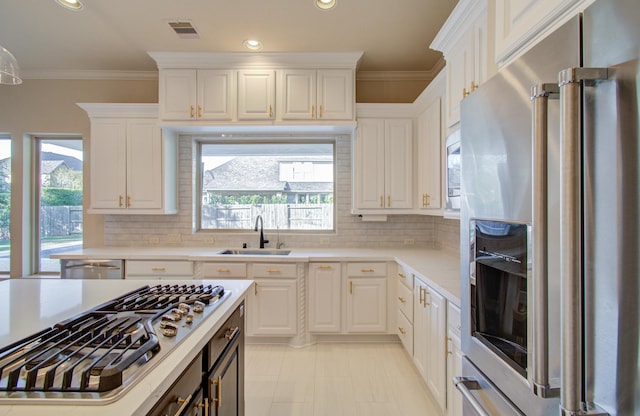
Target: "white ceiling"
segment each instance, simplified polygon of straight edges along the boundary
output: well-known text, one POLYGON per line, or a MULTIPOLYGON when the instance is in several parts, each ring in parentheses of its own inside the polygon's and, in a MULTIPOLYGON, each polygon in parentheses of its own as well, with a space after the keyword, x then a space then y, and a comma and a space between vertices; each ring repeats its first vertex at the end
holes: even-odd
POLYGON ((320 11, 311 0, 83 0, 84 10, 76 12, 62 8, 53 0, 0 0, 0 44, 12 52, 18 61, 24 78, 50 77, 54 74, 71 74, 86 71, 127 71, 155 72, 158 67, 146 51, 189 52, 222 52, 243 51, 242 42, 250 37, 262 40, 265 52, 323 52, 364 51, 359 71, 429 71, 438 66, 442 54, 429 49, 429 45, 458 0, 337 0, 337 6, 331 11, 320 11), (180 39, 169 26, 168 21, 191 21, 199 33, 200 39, 180 39))

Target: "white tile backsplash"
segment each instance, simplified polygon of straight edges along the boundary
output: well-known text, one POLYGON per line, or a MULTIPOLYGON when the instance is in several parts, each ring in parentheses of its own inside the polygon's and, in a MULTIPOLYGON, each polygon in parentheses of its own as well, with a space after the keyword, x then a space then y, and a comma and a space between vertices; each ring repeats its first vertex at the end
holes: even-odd
MULTIPOLYGON (((459 252, 459 221, 430 216, 416 215, 389 215, 386 222, 364 222, 357 216, 350 214, 351 206, 351 144, 349 136, 340 136, 337 141, 336 158, 336 179, 335 200, 337 205, 336 222, 336 230, 332 233, 280 233, 280 241, 285 243, 285 247, 360 247, 365 248, 404 247, 415 247, 438 248, 459 252), (414 245, 408 246, 403 243, 408 239, 414 240, 414 245)), ((105 220, 105 246, 170 246, 174 245, 189 246, 213 245, 218 246, 240 247, 244 241, 251 246, 257 246, 258 236, 252 229, 242 232, 192 232, 195 228, 195 218, 193 204, 195 169, 194 156, 194 142, 192 136, 180 136, 179 141, 178 191, 179 203, 179 212, 175 215, 106 215, 105 220), (179 243, 175 243, 175 234, 180 234, 179 243)), ((276 240, 275 232, 267 231, 266 236, 274 247, 276 240)))

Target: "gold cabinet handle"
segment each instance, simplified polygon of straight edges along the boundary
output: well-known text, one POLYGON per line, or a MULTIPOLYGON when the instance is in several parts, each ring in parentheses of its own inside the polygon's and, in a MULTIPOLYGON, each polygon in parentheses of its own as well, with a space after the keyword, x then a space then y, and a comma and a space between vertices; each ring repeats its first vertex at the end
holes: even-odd
POLYGON ((178 396, 177 400, 176 398, 176 403, 180 404, 180 407, 176 413, 177 414, 181 414, 187 406, 190 401, 192 397, 192 395, 190 394, 184 399, 182 399, 182 398, 178 396))
POLYGON ((383 196, 380 196, 380 206, 381 208, 384 207, 383 196))
POLYGON ((400 273, 399 271, 398 276, 400 278, 401 278, 405 279, 406 277, 407 276, 403 273, 400 273))
POLYGON ((226 268, 221 268, 217 269, 217 272, 220 273, 229 273, 230 271, 230 269, 226 268))
POLYGON ((364 273, 370 273, 375 272, 375 270, 373 269, 368 268, 370 269, 361 269, 361 272, 364 273))
POLYGON ((234 338, 239 331, 240 333, 240 329, 238 326, 234 328, 228 328, 228 332, 229 333, 225 334, 225 339, 230 340, 234 338))
POLYGON ((279 269, 269 269, 268 268, 267 273, 279 273, 282 271, 279 269))
POLYGON ((126 206, 129 207, 131 207, 131 198, 128 194, 127 198, 127 202, 126 206))
POLYGON ((429 302, 427 302, 427 296, 430 295, 430 294, 426 288, 425 290, 424 305, 425 307, 431 305, 431 303, 429 302))
POLYGON ((466 88, 463 88, 463 92, 462 97, 463 99, 471 93, 469 92, 468 92, 466 88))
POLYGON ((406 299, 402 297, 398 297, 398 300, 402 303, 406 303, 406 299))
POLYGON ((269 105, 269 116, 271 119, 272 115, 272 105, 269 105))
POLYGON ((258 283, 256 282, 254 282, 254 295, 257 296, 258 294, 258 283))
POLYGON ((349 294, 352 294, 353 292, 353 284, 351 283, 353 283, 350 279, 349 284, 349 294))
POLYGON ((319 118, 322 118, 323 116, 323 107, 321 104, 319 107, 319 118))
POLYGON ((194 107, 192 104, 190 107, 190 118, 194 118, 194 107))
POLYGON ((164 271, 167 269, 164 267, 152 267, 151 270, 154 271, 164 271))
POLYGON ((320 269, 331 269, 334 267, 330 265, 321 265, 317 267, 320 269))
POLYGON ((121 194, 119 197, 119 207, 123 207, 124 205, 123 201, 123 197, 121 194))
POLYGON ((429 207, 430 205, 430 195, 428 194, 423 194, 422 197, 422 203, 423 207, 429 207))
POLYGON ((387 197, 387 206, 390 207, 391 207, 391 198, 389 194, 387 197))
POLYGON ((197 114, 198 118, 202 118, 202 106, 200 105, 198 105, 198 110, 197 114))
POLYGON ((421 285, 419 288, 419 303, 422 304, 423 304, 423 288, 421 285))
POLYGON ((399 332, 404 335, 405 333, 406 335, 406 330, 404 328, 400 327, 398 327, 399 332))
POLYGON ((478 85, 473 81, 471 81, 470 86, 470 92, 476 91, 474 90, 478 88, 478 85))
POLYGON ((452 338, 451 337, 447 337, 447 344, 448 348, 446 349, 448 349, 447 354, 451 355, 453 353, 450 347, 452 342, 452 338))
POLYGON ((315 118, 315 105, 312 105, 311 118, 315 118))
POLYGON ((216 403, 216 407, 219 408, 222 406, 222 378, 220 375, 216 380, 212 380, 211 383, 216 385, 216 395, 217 397, 212 398, 211 402, 216 403))

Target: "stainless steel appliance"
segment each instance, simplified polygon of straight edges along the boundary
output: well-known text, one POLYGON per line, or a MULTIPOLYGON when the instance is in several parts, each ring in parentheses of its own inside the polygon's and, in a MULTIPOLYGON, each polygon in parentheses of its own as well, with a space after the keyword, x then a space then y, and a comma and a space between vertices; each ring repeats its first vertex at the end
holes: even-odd
POLYGON ((639 142, 640 74, 640 3, 636 0, 597 0, 580 17, 575 17, 506 68, 462 102, 461 136, 462 182, 461 215, 462 347, 465 357, 462 376, 456 383, 465 398, 465 415, 581 415, 585 414, 640 415, 640 313, 639 300, 640 195, 639 142), (518 226, 519 244, 500 234, 499 227, 518 226), (479 245, 491 240, 496 248, 479 251, 479 245), (492 272, 478 270, 493 265, 492 272), (487 221, 496 227, 482 228, 487 221), (520 246, 516 255, 508 251, 520 246))
POLYGON ((0 403, 10 403, 56 399, 84 401, 94 399, 116 399, 137 382, 200 324, 230 295, 222 286, 186 284, 182 285, 169 285, 145 286, 7 346, 0 349, 0 403))
POLYGON ((61 279, 124 279, 124 260, 97 259, 75 260, 61 259, 61 279))

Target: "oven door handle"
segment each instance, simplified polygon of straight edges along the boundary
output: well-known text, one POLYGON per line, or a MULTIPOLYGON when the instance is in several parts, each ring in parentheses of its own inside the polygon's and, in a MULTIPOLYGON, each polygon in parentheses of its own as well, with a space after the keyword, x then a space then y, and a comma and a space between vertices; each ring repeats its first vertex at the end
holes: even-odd
POLYGON ((478 390, 482 388, 479 383, 476 379, 467 377, 454 377, 453 381, 455 386, 457 390, 459 390, 463 397, 472 407, 478 416, 492 416, 487 412, 485 411, 481 404, 472 393, 471 390, 478 390))
POLYGON ((533 254, 532 269, 533 278, 531 288, 533 295, 532 309, 533 313, 533 357, 532 386, 534 394, 540 397, 556 397, 560 394, 558 386, 554 388, 550 387, 549 366, 548 304, 548 250, 547 246, 548 210, 547 162, 548 152, 548 99, 559 99, 559 88, 557 83, 545 83, 536 85, 531 88, 533 137, 532 184, 533 182, 532 217, 533 254))

